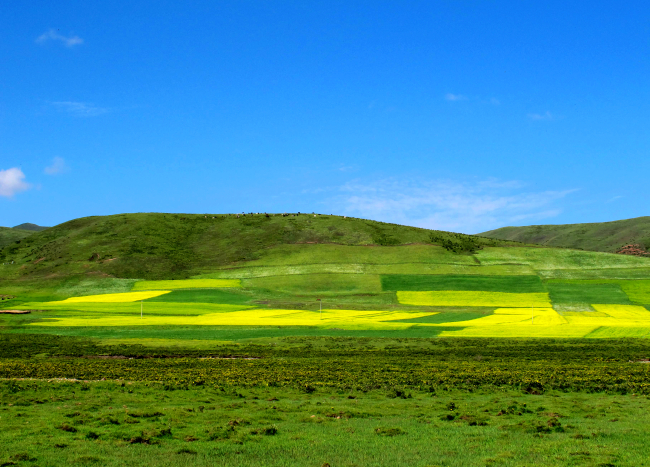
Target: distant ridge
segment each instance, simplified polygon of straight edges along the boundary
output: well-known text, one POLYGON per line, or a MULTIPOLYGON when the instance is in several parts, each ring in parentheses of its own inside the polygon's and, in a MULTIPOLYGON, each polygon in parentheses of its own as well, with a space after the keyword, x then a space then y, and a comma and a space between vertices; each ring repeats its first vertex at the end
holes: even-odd
POLYGON ((31 223, 24 223, 17 226, 13 227, 13 229, 30 231, 39 232, 44 230, 48 228, 31 223))
POLYGON ((518 227, 505 227, 481 233, 479 235, 495 239, 517 241, 556 247, 562 247, 614 253, 639 254, 650 251, 650 216, 641 217, 610 222, 556 225, 538 225, 518 227))

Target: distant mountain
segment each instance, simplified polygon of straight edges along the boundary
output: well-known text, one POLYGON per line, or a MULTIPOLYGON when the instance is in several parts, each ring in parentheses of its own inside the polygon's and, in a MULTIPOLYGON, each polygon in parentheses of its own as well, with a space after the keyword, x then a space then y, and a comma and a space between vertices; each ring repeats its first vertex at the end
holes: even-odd
POLYGON ((557 225, 538 225, 519 227, 505 227, 481 233, 479 235, 495 239, 517 241, 556 247, 562 247, 607 252, 618 252, 627 254, 650 255, 650 216, 609 222, 557 225))
POLYGON ((48 228, 48 227, 39 226, 35 224, 31 223, 24 223, 17 226, 13 227, 13 229, 30 231, 39 232, 44 230, 48 228))

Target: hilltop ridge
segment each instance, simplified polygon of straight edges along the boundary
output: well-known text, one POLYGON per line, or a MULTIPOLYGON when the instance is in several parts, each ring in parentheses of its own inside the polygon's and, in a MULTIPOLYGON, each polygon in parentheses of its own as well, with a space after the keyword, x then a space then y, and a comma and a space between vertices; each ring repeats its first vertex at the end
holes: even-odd
POLYGON ((14 226, 13 229, 38 232, 46 229, 49 227, 41 226, 31 223, 24 223, 17 226, 14 226))
POLYGON ((638 249, 650 251, 650 217, 647 216, 609 222, 555 225, 537 225, 518 227, 504 227, 482 233, 478 235, 496 239, 516 241, 539 244, 547 246, 589 250, 615 253, 630 245, 638 245, 638 249))

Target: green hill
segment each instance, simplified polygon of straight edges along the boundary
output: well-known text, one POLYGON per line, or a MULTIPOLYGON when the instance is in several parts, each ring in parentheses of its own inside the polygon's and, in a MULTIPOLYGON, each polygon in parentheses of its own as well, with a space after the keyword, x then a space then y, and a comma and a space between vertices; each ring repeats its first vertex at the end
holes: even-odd
POLYGON ((289 244, 329 244, 370 247, 412 244, 435 244, 448 254, 470 253, 486 246, 510 245, 515 243, 460 234, 430 230, 339 216, 306 214, 274 215, 257 214, 237 215, 204 215, 141 213, 90 217, 73 220, 20 239, 0 250, 0 262, 14 262, 18 267, 0 271, 0 278, 59 277, 78 274, 106 274, 123 278, 182 278, 262 258, 270 253, 273 248, 289 244))
POLYGON ((496 239, 516 241, 551 246, 607 252, 615 252, 627 245, 634 244, 638 245, 645 250, 650 250, 650 217, 640 217, 631 219, 610 222, 557 225, 539 225, 520 227, 505 227, 485 232, 479 235, 496 239))
POLYGON ((30 231, 38 232, 46 229, 49 227, 45 227, 41 226, 31 223, 24 223, 14 227, 12 228, 15 229, 30 231))

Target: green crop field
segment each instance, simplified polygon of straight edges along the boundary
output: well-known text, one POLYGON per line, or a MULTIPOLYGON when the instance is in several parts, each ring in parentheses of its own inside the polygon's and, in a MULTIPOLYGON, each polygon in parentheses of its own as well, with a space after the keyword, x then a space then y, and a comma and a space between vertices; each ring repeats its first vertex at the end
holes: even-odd
POLYGON ((0 337, 0 423, 0 464, 11 465, 123 465, 203 465, 218 457, 223 465, 643 465, 648 457, 646 416, 650 394, 650 258, 558 249, 332 216, 304 215, 193 215, 137 214, 79 219, 15 240, 0 250, 0 312, 0 337))

